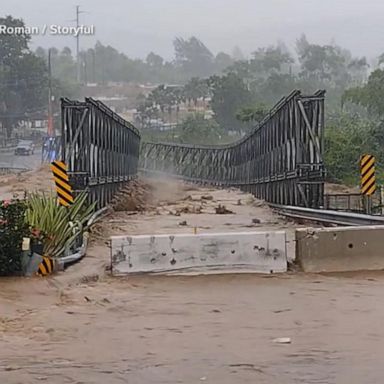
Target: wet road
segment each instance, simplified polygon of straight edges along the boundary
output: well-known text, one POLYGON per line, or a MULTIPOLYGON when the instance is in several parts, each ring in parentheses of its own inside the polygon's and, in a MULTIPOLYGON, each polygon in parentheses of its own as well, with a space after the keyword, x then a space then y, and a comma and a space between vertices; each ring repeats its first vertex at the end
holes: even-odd
POLYGON ((41 150, 35 150, 35 154, 28 156, 15 156, 13 152, 14 151, 2 152, 0 150, 0 199, 10 199, 16 195, 14 194, 23 195, 25 190, 33 191, 34 190, 39 189, 50 175, 48 172, 42 177, 32 173, 23 173, 23 175, 28 175, 22 177, 16 172, 6 173, 1 168, 18 168, 35 170, 41 167, 41 150))
POLYGON ((34 169, 38 168, 41 164, 41 149, 36 149, 33 155, 27 156, 15 156, 13 151, 0 152, 0 167, 10 167, 21 168, 34 169))

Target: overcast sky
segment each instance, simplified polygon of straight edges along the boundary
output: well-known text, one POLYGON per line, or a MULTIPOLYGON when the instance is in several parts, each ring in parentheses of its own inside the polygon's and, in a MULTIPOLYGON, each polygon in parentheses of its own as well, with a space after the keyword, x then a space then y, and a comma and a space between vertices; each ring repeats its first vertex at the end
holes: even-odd
MULTIPOLYGON (((372 58, 384 52, 384 0, 194 0, 71 0, 67 1, 47 0, 1 0, 1 15, 10 15, 23 18, 28 26, 38 26, 56 24, 62 26, 71 26, 75 17, 75 7, 77 3, 85 13, 81 15, 81 23, 87 25, 95 25, 95 36, 81 38, 81 46, 90 48, 98 39, 104 44, 110 44, 132 57, 145 57, 148 52, 153 51, 169 59, 173 56, 172 40, 176 36, 187 37, 194 35, 201 39, 213 52, 224 51, 231 52, 237 44, 247 55, 258 47, 276 43, 280 38, 292 49, 296 38, 305 33, 309 41, 324 44, 333 41, 351 50, 356 55, 365 55, 372 58)), ((34 47, 41 45, 45 47, 54 46, 61 48, 66 45, 75 48, 74 38, 60 36, 38 35, 33 38, 34 47)))

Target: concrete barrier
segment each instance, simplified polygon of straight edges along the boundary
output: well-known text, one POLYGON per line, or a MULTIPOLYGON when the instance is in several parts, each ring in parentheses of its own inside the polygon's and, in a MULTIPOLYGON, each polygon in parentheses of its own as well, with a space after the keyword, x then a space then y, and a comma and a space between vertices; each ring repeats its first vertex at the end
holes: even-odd
POLYGON ((287 270, 286 235, 284 231, 276 231, 274 232, 253 232, 231 233, 193 234, 162 235, 146 236, 117 236, 111 238, 111 269, 113 275, 124 275, 132 273, 177 271, 184 270, 201 272, 228 269, 235 271, 244 271, 264 273, 284 272, 287 270))
POLYGON ((321 228, 300 229, 296 230, 296 259, 304 272, 337 272, 367 270, 379 270, 384 269, 384 226, 365 226, 359 227, 321 228))

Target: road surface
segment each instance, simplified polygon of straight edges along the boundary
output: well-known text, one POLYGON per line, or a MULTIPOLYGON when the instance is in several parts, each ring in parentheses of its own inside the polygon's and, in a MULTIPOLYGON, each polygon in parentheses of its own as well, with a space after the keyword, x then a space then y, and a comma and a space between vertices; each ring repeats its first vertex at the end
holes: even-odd
POLYGON ((25 168, 30 169, 35 169, 41 165, 41 155, 42 157, 41 149, 36 149, 33 155, 27 156, 15 156, 13 151, 0 152, 0 168, 5 167, 25 168))

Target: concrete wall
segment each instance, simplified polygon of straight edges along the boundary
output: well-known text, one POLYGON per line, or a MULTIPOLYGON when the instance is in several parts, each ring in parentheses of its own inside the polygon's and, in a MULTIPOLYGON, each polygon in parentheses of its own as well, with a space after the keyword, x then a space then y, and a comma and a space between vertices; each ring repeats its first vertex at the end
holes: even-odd
POLYGON ((305 272, 333 272, 367 270, 377 270, 384 269, 384 226, 367 226, 363 227, 349 227, 312 229, 300 229, 296 230, 296 260, 305 272))
POLYGON ((287 271, 286 236, 284 231, 265 232, 225 233, 201 234, 190 234, 143 236, 120 236, 111 238, 111 260, 112 272, 115 276, 141 272, 157 272, 181 270, 191 270, 204 271, 219 269, 244 270, 263 273, 282 272, 287 271))

